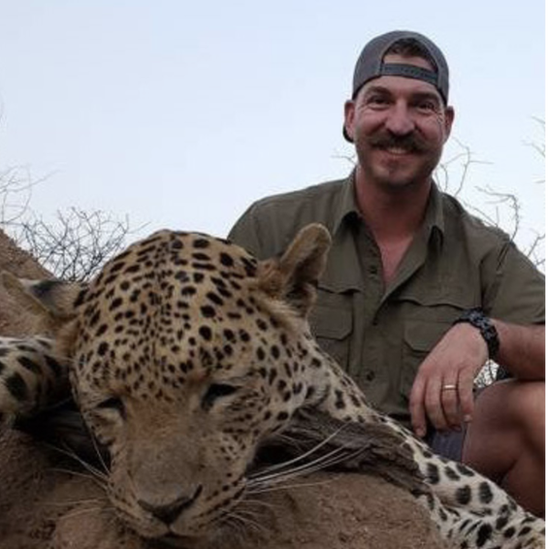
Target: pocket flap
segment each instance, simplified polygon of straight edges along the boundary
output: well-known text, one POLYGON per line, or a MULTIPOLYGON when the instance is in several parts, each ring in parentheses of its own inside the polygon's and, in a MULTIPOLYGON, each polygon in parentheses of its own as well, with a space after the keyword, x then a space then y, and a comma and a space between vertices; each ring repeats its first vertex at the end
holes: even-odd
POLYGON ((404 337, 405 341, 410 348, 419 351, 429 352, 450 328, 452 324, 441 322, 433 322, 421 320, 409 320, 405 322, 404 337))
POLYGON ((317 337, 321 337, 338 340, 343 339, 349 335, 352 329, 352 316, 351 311, 323 306, 316 306, 312 312, 310 318, 310 322, 313 334, 317 337))

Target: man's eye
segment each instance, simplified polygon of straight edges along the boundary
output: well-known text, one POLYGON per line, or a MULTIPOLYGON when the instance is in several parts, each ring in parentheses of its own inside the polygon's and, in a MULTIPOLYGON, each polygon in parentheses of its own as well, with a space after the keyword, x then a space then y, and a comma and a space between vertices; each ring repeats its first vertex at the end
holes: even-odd
POLYGON ((417 104, 417 108, 421 111, 426 112, 435 112, 437 109, 437 104, 431 101, 422 101, 417 104))
POLYGON ((367 104, 372 107, 376 108, 377 107, 383 107, 389 104, 388 99, 382 96, 372 96, 367 100, 367 104))

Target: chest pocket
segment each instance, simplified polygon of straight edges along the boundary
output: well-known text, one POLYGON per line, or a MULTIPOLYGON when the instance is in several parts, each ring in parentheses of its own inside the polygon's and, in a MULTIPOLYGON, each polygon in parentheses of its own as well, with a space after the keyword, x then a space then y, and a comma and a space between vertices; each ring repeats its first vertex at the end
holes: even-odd
POLYGON ((400 392, 408 403, 411 388, 419 367, 429 353, 451 327, 455 319, 465 310, 475 306, 475 299, 472 292, 468 292, 463 289, 450 296, 441 291, 423 292, 421 296, 411 291, 403 292, 399 297, 398 301, 406 312, 404 316, 402 353, 402 366, 400 378, 400 392))
POLYGON ((352 313, 350 310, 323 305, 317 305, 313 310, 310 317, 310 321, 312 332, 321 348, 334 358, 342 368, 348 369, 350 350, 350 346, 352 327, 352 313))
POLYGON ((408 401, 411 388, 419 367, 437 343, 452 326, 454 321, 464 310, 479 306, 480 298, 477 286, 473 282, 470 286, 463 282, 458 284, 454 281, 448 280, 448 284, 440 283, 430 290, 425 286, 419 290, 413 284, 403 289, 396 298, 399 307, 402 312, 403 325, 402 366, 399 387, 402 396, 408 401))
POLYGON ((400 380, 400 391, 407 401, 409 400, 409 394, 419 367, 429 353, 438 342, 451 327, 453 323, 449 322, 416 320, 406 320, 404 326, 404 343, 402 349, 402 366, 400 380))

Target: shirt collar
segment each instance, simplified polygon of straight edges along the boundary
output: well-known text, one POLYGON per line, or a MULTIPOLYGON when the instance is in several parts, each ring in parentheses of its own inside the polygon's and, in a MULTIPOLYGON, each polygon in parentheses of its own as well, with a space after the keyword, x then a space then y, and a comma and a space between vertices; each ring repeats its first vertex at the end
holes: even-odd
POLYGON ((355 176, 355 172, 354 168, 345 181, 345 183, 342 187, 337 198, 338 203, 335 209, 333 232, 334 236, 339 231, 344 221, 350 217, 360 218, 360 213, 356 202, 354 186, 355 176))
POLYGON ((443 236, 445 227, 444 220, 444 215, 442 199, 442 193, 439 189, 435 181, 432 181, 431 190, 424 219, 423 226, 428 235, 431 235, 435 229, 443 236))
MULTIPOLYGON (((350 217, 351 218, 361 217, 359 209, 356 200, 354 185, 355 179, 355 170, 353 170, 342 187, 337 199, 338 203, 335 210, 336 214, 334 218, 333 234, 336 234, 345 220, 350 217)), ((422 229, 429 235, 433 233, 433 229, 440 231, 441 237, 444 233, 444 216, 442 200, 442 193, 439 189, 435 181, 433 179, 422 229)))
POLYGON ((363 287, 361 269, 354 242, 349 233, 353 231, 353 223, 359 222, 360 214, 355 200, 354 181, 354 169, 339 190, 334 199, 334 205, 331 230, 333 241, 332 246, 328 255, 326 267, 319 286, 338 293, 353 289, 358 290, 363 287))
MULTIPOLYGON (((320 285, 333 291, 339 292, 351 289, 363 289, 363 283, 359 261, 352 240, 345 235, 346 231, 351 230, 352 223, 357 223, 361 218, 356 200, 354 186, 355 171, 353 170, 342 187, 335 200, 335 204, 332 231, 334 244, 328 258, 326 269, 320 285)), ((433 241, 437 246, 441 245, 444 232, 444 216, 441 192, 433 180, 424 220, 421 231, 424 236, 426 242, 433 241)))

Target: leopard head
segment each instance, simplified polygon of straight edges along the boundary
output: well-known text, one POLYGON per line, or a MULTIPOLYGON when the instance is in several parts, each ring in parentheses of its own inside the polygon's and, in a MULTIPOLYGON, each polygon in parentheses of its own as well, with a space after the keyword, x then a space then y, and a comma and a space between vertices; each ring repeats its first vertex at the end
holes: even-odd
POLYGON ((262 442, 285 427, 295 412, 311 398, 312 380, 319 368, 319 350, 310 334, 306 318, 315 298, 315 286, 323 269, 330 242, 328 231, 318 224, 303 229, 280 258, 260 262, 235 244, 202 234, 161 231, 133 245, 107 263, 88 287, 51 284, 26 284, 25 289, 45 312, 57 318, 57 343, 71 358, 71 382, 75 399, 91 431, 109 450, 111 458, 108 495, 122 519, 144 537, 176 543, 199 537, 226 521, 247 490, 249 469, 262 442))

